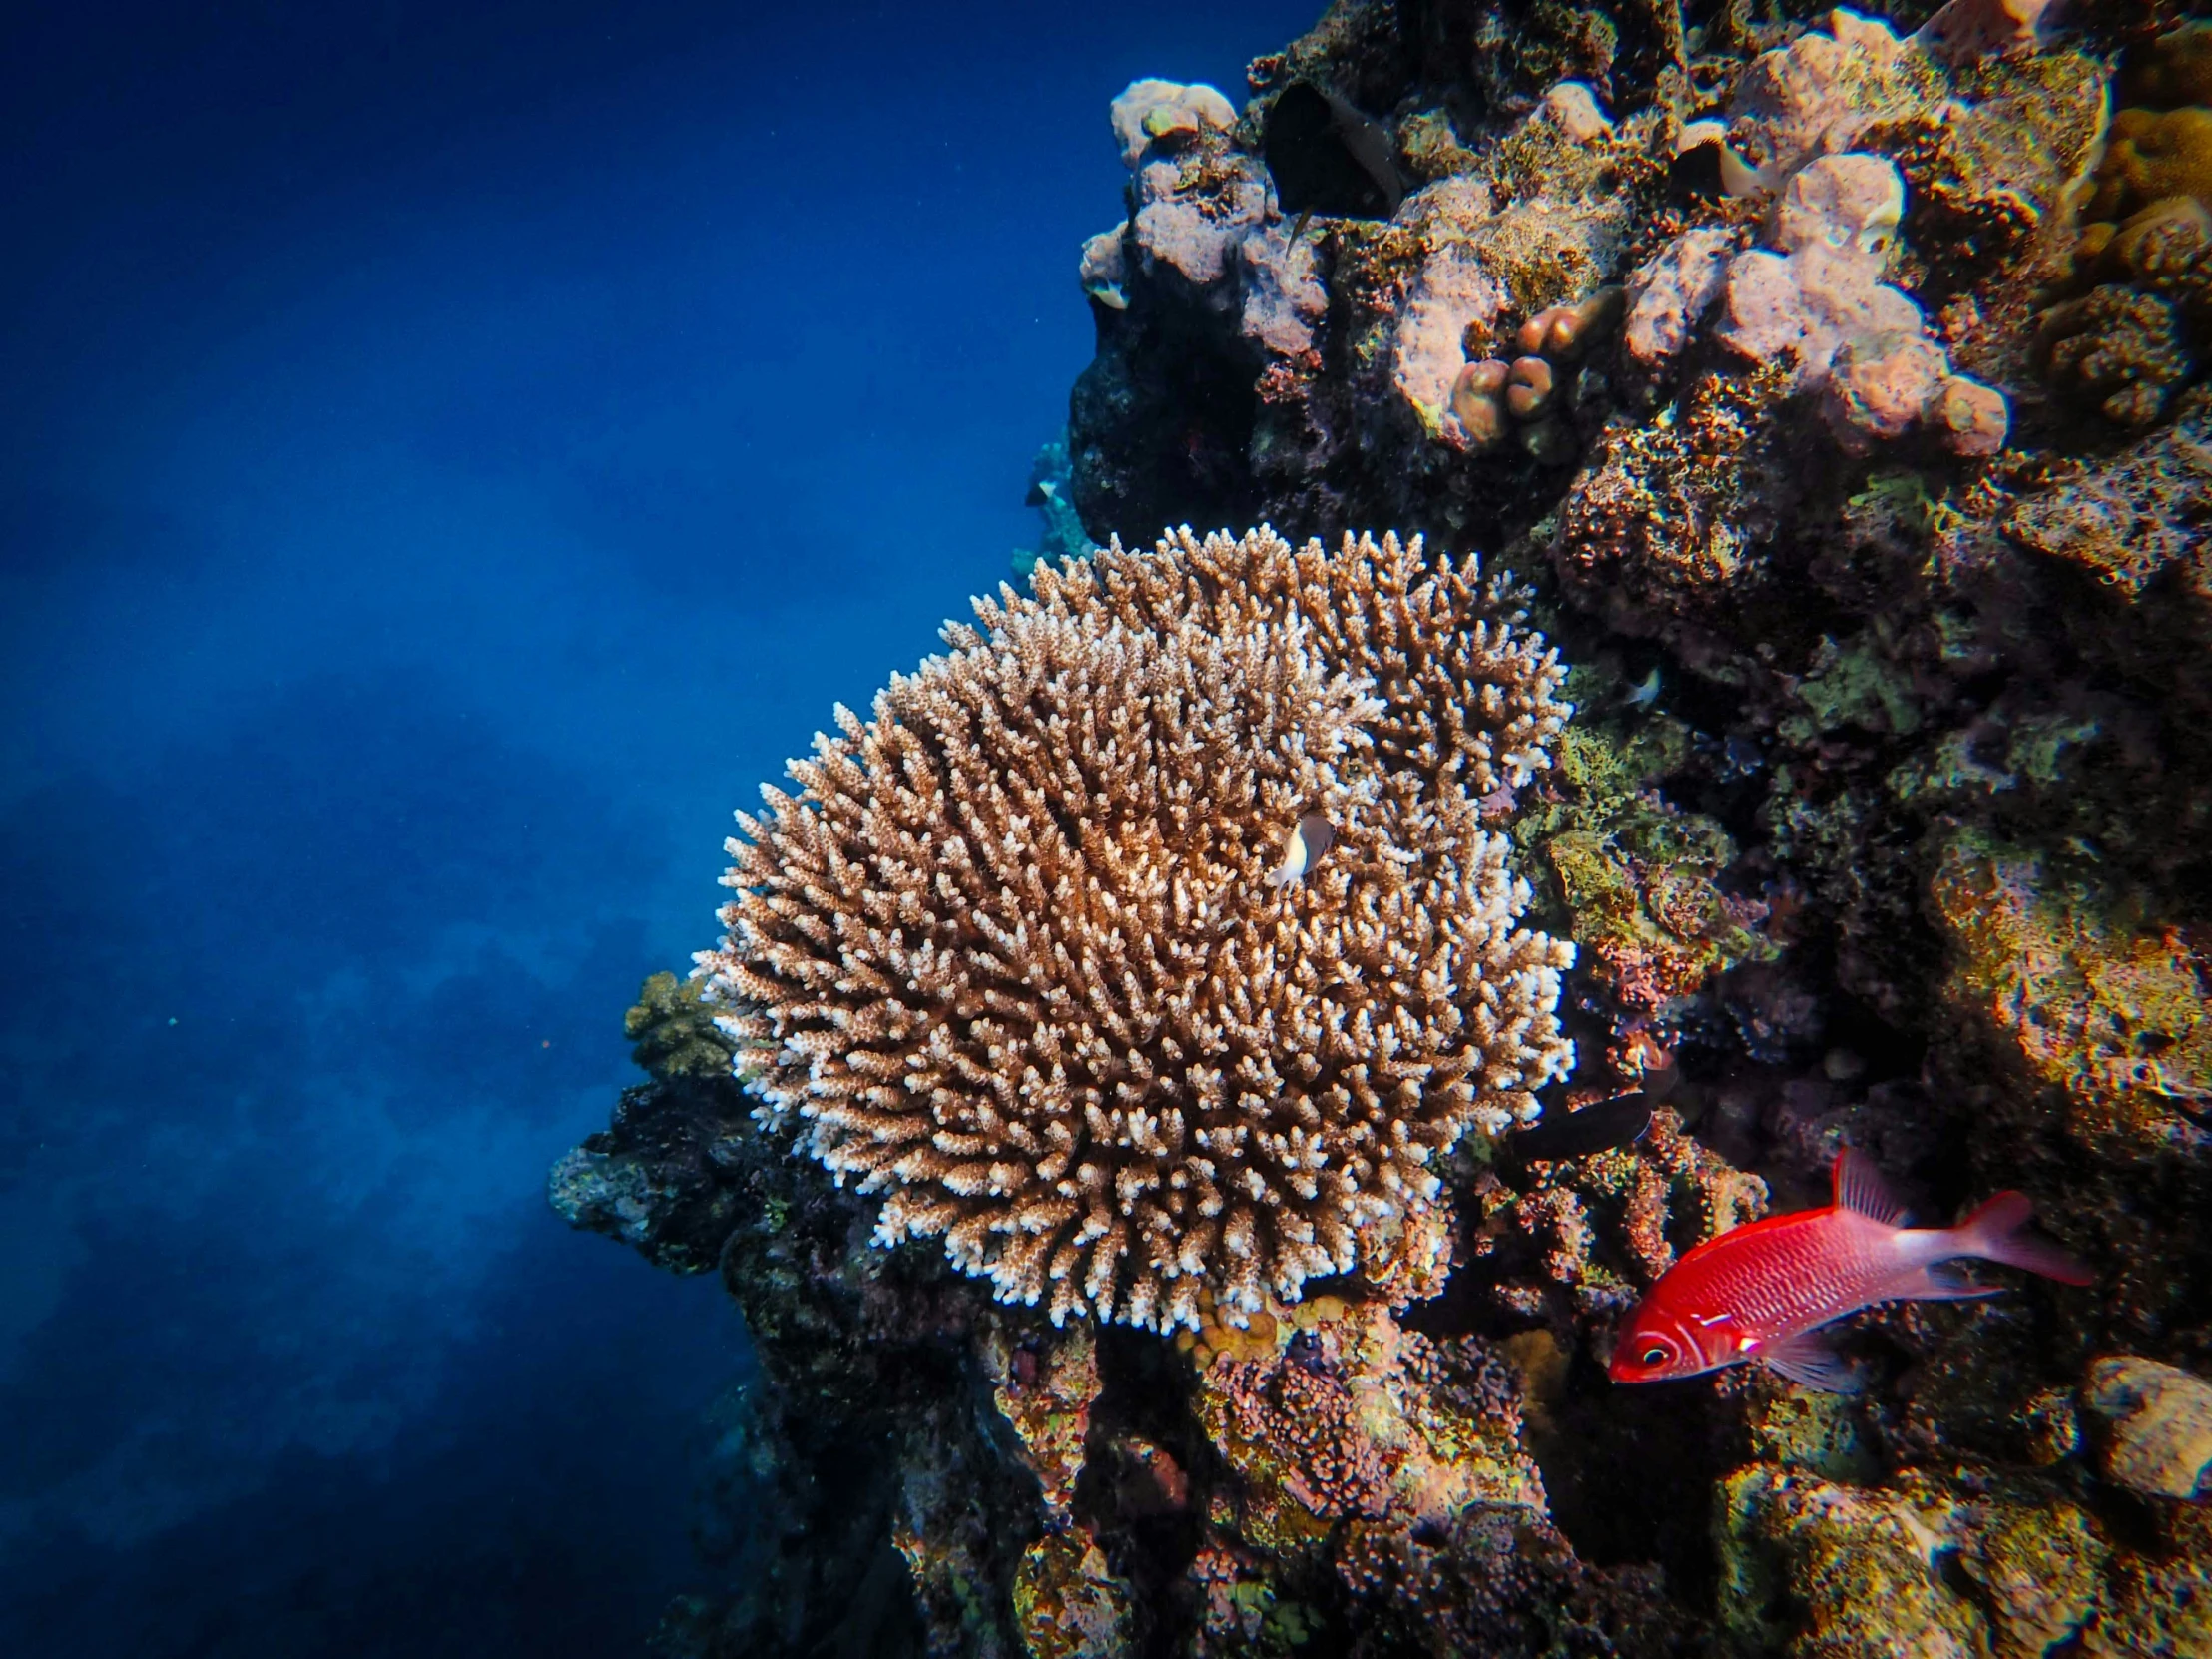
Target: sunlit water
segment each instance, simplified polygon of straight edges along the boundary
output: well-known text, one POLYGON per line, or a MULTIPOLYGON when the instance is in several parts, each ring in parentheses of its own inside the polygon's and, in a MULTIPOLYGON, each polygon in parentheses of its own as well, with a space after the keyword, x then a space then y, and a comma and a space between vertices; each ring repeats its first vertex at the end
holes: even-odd
POLYGON ((686 1518, 710 1401, 744 1372, 744 1337, 725 1298, 562 1229, 541 1201, 544 1167, 604 1118, 630 1072, 618 1021, 641 976, 709 942, 726 816, 844 699, 858 703, 1035 535, 1021 486, 1091 345, 1073 255, 1121 199, 1106 100, 1142 72, 1220 81, 1312 21, 1310 3, 1184 8, 1152 0, 1042 30, 1033 9, 815 6, 763 23, 711 6, 624 5, 326 8, 54 8, 7 53, 0 492, 0 1651, 44 1655, 624 1652, 697 1574, 686 1518))

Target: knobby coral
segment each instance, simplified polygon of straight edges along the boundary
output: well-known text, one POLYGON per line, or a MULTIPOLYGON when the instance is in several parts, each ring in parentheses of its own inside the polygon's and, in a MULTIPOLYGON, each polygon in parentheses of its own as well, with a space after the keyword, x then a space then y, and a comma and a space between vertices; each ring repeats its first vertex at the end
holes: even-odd
POLYGON ((1480 829, 1480 798, 1541 771, 1568 707, 1555 696, 1564 669, 1521 620, 1511 579, 1424 557, 1419 538, 1293 546, 1264 528, 1239 539, 1178 533, 1149 554, 1122 549, 1036 572, 1033 598, 1002 587, 915 675, 894 677, 866 722, 845 709, 761 817, 740 814, 722 947, 700 957, 772 1125, 883 1202, 878 1242, 942 1235, 948 1257, 1009 1300, 1151 1327, 1196 1326, 1206 1297, 1234 1317, 1298 1296, 1308 1276, 1387 1269, 1386 1244, 1437 1204, 1436 1160, 1471 1126, 1493 1133, 1536 1112, 1531 1091, 1571 1062, 1553 1012, 1571 946, 1516 925, 1529 891, 1507 868, 1507 842, 1480 829), (1319 812, 1334 839, 1302 877, 1286 879, 1286 833, 1319 812))

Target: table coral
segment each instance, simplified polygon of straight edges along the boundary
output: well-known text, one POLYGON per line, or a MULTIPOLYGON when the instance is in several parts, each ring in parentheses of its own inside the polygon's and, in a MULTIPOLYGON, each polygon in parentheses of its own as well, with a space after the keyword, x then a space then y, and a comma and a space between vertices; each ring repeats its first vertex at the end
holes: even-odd
POLYGON ((1506 842, 1480 829, 1479 798, 1542 771, 1562 719, 1557 659, 1513 626, 1512 589, 1388 539, 1299 550, 1267 533, 1167 540, 1149 556, 1111 548, 1036 576, 1036 597, 978 601, 978 626, 947 628, 949 651, 879 696, 871 723, 846 712, 760 818, 741 814, 723 947, 703 958, 765 1100, 814 1157, 885 1198, 878 1239, 942 1236, 950 1259, 1013 1300, 1161 1328, 1196 1324, 1201 1290, 1240 1312, 1381 1257, 1369 1228, 1435 1202, 1433 1163, 1471 1125, 1493 1130, 1534 1113, 1530 1092, 1569 1063, 1551 1011, 1568 947, 1512 923, 1529 895, 1505 868, 1506 842), (1266 879, 1301 810, 1324 812, 1339 829, 1328 860, 1289 887, 1266 879))

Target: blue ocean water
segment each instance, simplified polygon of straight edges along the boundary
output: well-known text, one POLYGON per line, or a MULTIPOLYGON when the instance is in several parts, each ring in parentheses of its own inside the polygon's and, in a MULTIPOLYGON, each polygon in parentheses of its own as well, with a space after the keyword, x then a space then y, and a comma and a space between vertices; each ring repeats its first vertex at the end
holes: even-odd
POLYGON ((1311 22, 1312 0, 1193 7, 1148 0, 1047 23, 1039 8, 537 3, 149 6, 89 3, 12 17, 0 91, 8 251, 0 257, 0 1651, 18 1655, 602 1654, 634 1649, 667 1598, 698 1575, 686 1524, 710 1404, 747 1364, 735 1314, 709 1281, 678 1282, 558 1223, 541 1198, 548 1162, 604 1119, 630 1070, 618 1018, 642 976, 709 942, 727 816, 844 700, 859 703, 1036 535, 1022 485, 1091 346, 1073 259, 1121 200, 1106 101, 1140 73, 1238 85, 1243 62, 1311 22))

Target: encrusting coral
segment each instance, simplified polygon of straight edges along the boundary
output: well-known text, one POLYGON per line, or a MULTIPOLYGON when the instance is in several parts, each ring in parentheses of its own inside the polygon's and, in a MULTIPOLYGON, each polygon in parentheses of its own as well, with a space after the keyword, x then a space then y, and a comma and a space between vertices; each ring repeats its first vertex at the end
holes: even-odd
POLYGON ((2212 1018, 2207 1018, 2206 979, 2197 951, 2179 929, 2139 929, 2128 924, 2128 903, 2089 880, 2069 879, 2033 854, 1961 831, 1943 846, 1930 886, 1930 902, 1952 947, 1953 967, 1946 988, 1971 1030, 1987 1030, 2033 1080, 2060 1095, 2069 1132, 2109 1156, 2212 1148, 2212 1139, 2187 1110, 2212 1094, 2212 1018))
POLYGON ((2131 52, 2115 89, 2120 98, 2082 215, 2074 261, 2076 284, 2095 284, 2052 306, 2041 318, 2038 357, 2055 391, 2126 429, 2152 426, 2171 407, 2171 391, 2195 377, 2212 338, 2212 23, 2186 23, 2131 52))
POLYGON ((1764 1181, 1734 1168, 1682 1131, 1678 1113, 1661 1108, 1640 1144, 1585 1158, 1544 1164, 1521 1179, 1517 1190, 1487 1171, 1474 1186, 1480 1220, 1469 1255, 1471 1271, 1489 1281, 1486 1291, 1499 1305, 1525 1317, 1547 1319, 1557 1330, 1571 1330, 1576 1318, 1602 1312, 1625 1313, 1672 1264, 1679 1252, 1763 1215, 1768 1195, 1764 1181))
POLYGON ((1437 1202, 1436 1160, 1471 1127, 1494 1133, 1535 1114, 1533 1091, 1570 1063, 1552 1011, 1571 948, 1515 923, 1529 892, 1507 869, 1507 841, 1481 828, 1481 799, 1541 772, 1568 709, 1554 694, 1564 671, 1539 637, 1519 629, 1512 584, 1389 537, 1299 548, 1263 529, 1238 540, 1181 534, 1142 554, 1119 547, 1036 574, 1034 596, 978 601, 978 625, 947 628, 949 651, 890 684, 866 722, 845 710, 759 818, 741 814, 723 946, 700 959, 766 1106, 828 1169, 884 1194, 878 1240, 942 1235, 949 1258, 1010 1300, 1149 1327, 1197 1326, 1204 1294, 1236 1316, 1298 1298, 1309 1276, 1389 1271, 1377 1241, 1437 1202), (1279 870, 1287 831, 1315 812, 1335 830, 1318 868, 1279 870))

